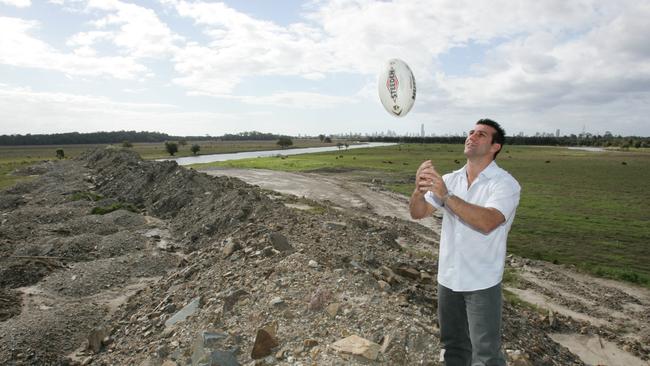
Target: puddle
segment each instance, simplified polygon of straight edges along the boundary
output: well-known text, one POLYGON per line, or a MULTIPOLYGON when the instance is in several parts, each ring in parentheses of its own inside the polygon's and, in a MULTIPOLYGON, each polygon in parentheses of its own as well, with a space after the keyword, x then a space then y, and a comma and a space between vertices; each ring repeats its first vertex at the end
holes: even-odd
POLYGON ((620 349, 614 344, 596 336, 583 335, 577 334, 549 334, 550 338, 556 342, 568 348, 571 352, 580 357, 582 361, 589 365, 624 366, 648 366, 649 363, 638 358, 627 352, 620 349))

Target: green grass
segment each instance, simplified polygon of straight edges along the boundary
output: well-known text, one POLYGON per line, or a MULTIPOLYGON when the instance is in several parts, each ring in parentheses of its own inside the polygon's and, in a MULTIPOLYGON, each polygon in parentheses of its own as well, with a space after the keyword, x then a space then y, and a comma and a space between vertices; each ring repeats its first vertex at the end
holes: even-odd
MULTIPOLYGON (((509 238, 509 251, 521 256, 563 264, 572 264, 590 273, 605 277, 628 281, 650 287, 650 194, 646 191, 650 177, 650 152, 643 150, 592 152, 570 150, 560 147, 506 146, 497 159, 498 164, 517 178, 522 187, 521 200, 509 238)), ((464 164, 463 145, 421 144, 406 145, 291 156, 283 158, 259 158, 198 165, 194 167, 219 166, 246 168, 260 168, 291 171, 355 171, 370 176, 379 177, 389 189, 408 195, 413 191, 414 172, 423 160, 431 159, 439 172, 446 173, 459 168, 464 164)))
POLYGON ((130 204, 126 203, 115 203, 108 206, 103 206, 95 207, 91 210, 91 214, 98 215, 104 215, 114 211, 122 209, 137 213, 138 209, 134 206, 130 204))

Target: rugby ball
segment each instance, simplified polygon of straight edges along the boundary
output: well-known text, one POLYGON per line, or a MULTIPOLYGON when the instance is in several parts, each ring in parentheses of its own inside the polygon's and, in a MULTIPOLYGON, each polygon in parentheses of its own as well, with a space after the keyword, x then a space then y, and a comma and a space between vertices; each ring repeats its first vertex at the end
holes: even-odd
POLYGON ((378 91, 380 100, 385 109, 392 115, 398 117, 403 117, 410 111, 414 104, 416 95, 416 85, 414 76, 408 65, 403 61, 399 59, 390 59, 380 72, 378 82, 378 91))

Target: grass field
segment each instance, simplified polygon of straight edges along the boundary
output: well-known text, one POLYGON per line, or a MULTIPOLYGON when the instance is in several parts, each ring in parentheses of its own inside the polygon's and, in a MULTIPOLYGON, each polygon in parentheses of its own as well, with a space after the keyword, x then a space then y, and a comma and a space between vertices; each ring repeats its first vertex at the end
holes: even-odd
MULTIPOLYGON (((16 169, 39 161, 56 159, 56 149, 63 149, 66 158, 73 158, 90 148, 110 146, 107 144, 85 145, 78 145, 0 146, 0 189, 10 186, 21 180, 29 179, 29 178, 8 174, 16 169)), ((190 148, 193 144, 198 144, 201 148, 199 155, 250 151, 271 150, 280 149, 275 140, 265 141, 188 141, 185 146, 179 146, 179 150, 174 157, 183 157, 192 155, 190 148)), ((155 159, 171 157, 166 151, 163 143, 134 143, 131 149, 137 152, 144 159, 155 159)), ((300 148, 326 146, 335 146, 335 143, 325 144, 313 139, 293 139, 293 148, 300 148)), ((120 147, 121 143, 112 146, 120 147)))
MULTIPOLYGON (((650 287, 650 195, 646 189, 650 180, 650 152, 642 150, 591 152, 552 147, 506 146, 496 161, 520 181, 522 188, 522 197, 509 239, 509 251, 522 256, 564 264, 572 264, 588 272, 601 276, 638 283, 650 287)), ((261 168, 292 171, 326 170, 331 171, 370 171, 378 174, 390 189, 409 195, 412 191, 415 170, 423 160, 431 159, 439 172, 444 173, 460 168, 464 164, 463 145, 412 144, 379 148, 290 156, 283 158, 260 158, 208 164, 214 166, 261 168)))

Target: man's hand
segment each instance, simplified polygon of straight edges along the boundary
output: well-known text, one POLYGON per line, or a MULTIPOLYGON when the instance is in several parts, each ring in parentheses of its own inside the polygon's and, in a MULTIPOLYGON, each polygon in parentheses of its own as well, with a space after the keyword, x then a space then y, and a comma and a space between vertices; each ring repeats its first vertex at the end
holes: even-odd
POLYGON ((435 169, 430 160, 427 160, 421 164, 416 173, 416 191, 424 195, 427 191, 431 191, 439 200, 446 195, 448 191, 445 183, 440 174, 435 169))
POLYGON ((428 216, 433 213, 433 206, 428 203, 424 200, 424 196, 427 192, 435 189, 434 176, 438 175, 429 159, 428 161, 423 162, 417 170, 415 180, 415 189, 411 197, 409 206, 412 219, 420 219, 428 216))

